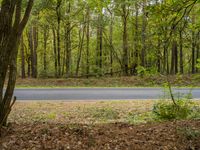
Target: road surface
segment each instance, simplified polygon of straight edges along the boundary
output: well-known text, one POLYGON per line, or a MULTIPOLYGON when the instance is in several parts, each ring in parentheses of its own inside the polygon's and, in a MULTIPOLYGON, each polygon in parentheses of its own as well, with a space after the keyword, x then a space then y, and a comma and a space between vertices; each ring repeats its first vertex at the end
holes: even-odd
MULTIPOLYGON (((167 97, 168 93, 167 95, 162 88, 76 88, 68 88, 66 89, 16 89, 14 92, 14 96, 16 96, 18 100, 123 100, 142 99, 158 99, 163 97, 167 97)), ((200 88, 190 89, 184 88, 180 88, 182 89, 175 89, 173 90, 176 95, 182 96, 191 92, 193 96, 192 97, 196 99, 200 99, 200 88)))

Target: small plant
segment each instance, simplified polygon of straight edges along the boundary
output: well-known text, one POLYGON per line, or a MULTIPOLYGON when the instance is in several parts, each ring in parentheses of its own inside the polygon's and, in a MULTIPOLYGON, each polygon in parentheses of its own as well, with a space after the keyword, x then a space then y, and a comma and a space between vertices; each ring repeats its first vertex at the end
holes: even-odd
POLYGON ((196 68, 200 69, 200 59, 197 60, 196 68))
POLYGON ((153 108, 153 113, 155 116, 157 118, 161 120, 166 120, 181 119, 185 119, 189 117, 193 112, 194 103, 191 100, 187 99, 178 99, 180 100, 176 100, 176 106, 172 101, 168 100, 161 100, 154 105, 153 108))
POLYGON ((152 112, 148 112, 140 113, 139 114, 134 112, 130 112, 127 117, 127 121, 132 124, 146 123, 152 121, 153 121, 153 117, 152 112))
POLYGON ((142 77, 146 75, 147 73, 146 67, 145 69, 143 66, 138 66, 137 69, 137 74, 142 77))
POLYGON ((56 117, 56 113, 52 113, 54 112, 50 113, 46 116, 47 119, 54 120, 56 117))

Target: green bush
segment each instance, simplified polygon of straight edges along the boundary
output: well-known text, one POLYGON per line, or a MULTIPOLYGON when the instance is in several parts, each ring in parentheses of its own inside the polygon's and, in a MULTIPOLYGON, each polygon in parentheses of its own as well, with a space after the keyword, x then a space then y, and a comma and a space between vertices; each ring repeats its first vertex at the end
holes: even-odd
POLYGON ((178 105, 175 105, 172 101, 168 100, 161 100, 154 105, 153 109, 153 113, 155 116, 157 118, 161 120, 166 120, 181 119, 185 119, 189 117, 193 112, 194 104, 191 100, 185 99, 179 99, 181 100, 177 100, 176 103, 178 105))

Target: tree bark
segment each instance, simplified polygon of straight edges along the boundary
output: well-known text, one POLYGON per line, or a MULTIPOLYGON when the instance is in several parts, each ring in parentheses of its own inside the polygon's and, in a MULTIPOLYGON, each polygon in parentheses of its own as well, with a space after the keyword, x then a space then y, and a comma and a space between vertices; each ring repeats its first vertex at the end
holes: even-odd
POLYGON ((52 29, 53 37, 53 45, 54 59, 54 63, 55 73, 55 77, 58 78, 58 67, 57 54, 57 50, 56 37, 56 32, 54 28, 52 29))
POLYGON ((146 0, 143 0, 142 9, 143 14, 142 21, 142 44, 141 59, 141 66, 146 67, 146 47, 147 49, 146 44, 146 28, 147 24, 146 9, 146 2, 147 4, 146 0))
POLYGON ((78 77, 80 65, 82 54, 84 41, 85 33, 85 25, 82 26, 84 27, 80 27, 82 28, 81 30, 80 28, 79 34, 79 49, 77 62, 76 73, 77 78, 78 77), (82 34, 81 36, 81 31, 82 30, 82 34))
POLYGON ((180 55, 180 59, 179 57, 180 61, 180 73, 183 74, 184 72, 183 59, 183 42, 182 31, 179 31, 179 43, 180 55))
POLYGON ((86 75, 88 79, 90 72, 90 60, 89 62, 90 56, 90 9, 88 5, 87 8, 87 15, 86 13, 87 19, 87 27, 86 31, 87 29, 86 34, 86 75))
POLYGON ((123 69, 122 67, 123 71, 123 73, 126 77, 128 74, 128 67, 129 63, 128 50, 128 38, 127 27, 129 12, 129 7, 128 9, 125 3, 123 3, 121 7, 122 8, 122 12, 123 28, 123 69))
POLYGON ((25 58, 24 49, 24 45, 23 34, 21 37, 21 45, 20 43, 21 49, 21 77, 22 79, 26 78, 25 64, 25 58))
POLYGON ((48 33, 48 28, 45 28, 44 31, 43 35, 44 43, 44 47, 43 60, 43 69, 46 76, 47 73, 47 47, 48 33))
POLYGON ((61 44, 60 33, 61 19, 61 7, 60 9, 62 2, 62 0, 57 0, 56 12, 57 16, 57 53, 58 57, 57 55, 58 65, 58 77, 61 77, 61 49, 60 42, 61 44))
POLYGON ((0 19, 0 130, 2 126, 2 125, 6 125, 7 119, 8 116, 14 103, 12 102, 12 98, 15 85, 16 77, 16 64, 18 49, 22 33, 24 28, 27 23, 33 4, 33 0, 29 0, 23 17, 21 20, 21 15, 22 7, 21 9, 22 1, 23 0, 13 1, 4 0, 1 2, 0 19), (9 76, 8 85, 6 88, 5 94, 3 94, 4 85, 6 76, 6 75, 9 69, 9 76))
POLYGON ((68 6, 66 10, 67 18, 67 20, 66 23, 67 21, 65 34, 66 50, 66 77, 70 77, 71 75, 71 60, 72 62, 71 53, 71 23, 70 19, 71 5, 70 1, 67 1, 67 6, 68 6))

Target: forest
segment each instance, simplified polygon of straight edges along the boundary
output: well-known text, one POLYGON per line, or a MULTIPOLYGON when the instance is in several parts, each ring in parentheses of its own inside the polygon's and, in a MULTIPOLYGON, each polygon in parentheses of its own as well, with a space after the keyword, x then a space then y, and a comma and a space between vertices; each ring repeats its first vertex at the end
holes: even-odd
POLYGON ((123 150, 127 149, 144 150, 160 149, 171 150, 195 150, 200 149, 200 46, 200 0, 0 0, 0 150, 96 150, 123 150))
POLYGON ((18 76, 25 78, 30 77, 34 78, 43 77, 69 78, 78 77, 95 77, 107 75, 113 76, 117 75, 124 76, 132 76, 150 74, 154 75, 159 74, 165 75, 168 74, 194 74, 199 72, 200 58, 200 19, 199 14, 200 10, 199 3, 195 0, 115 0, 45 0, 35 0, 31 16, 20 41, 20 49, 18 55, 18 76))

